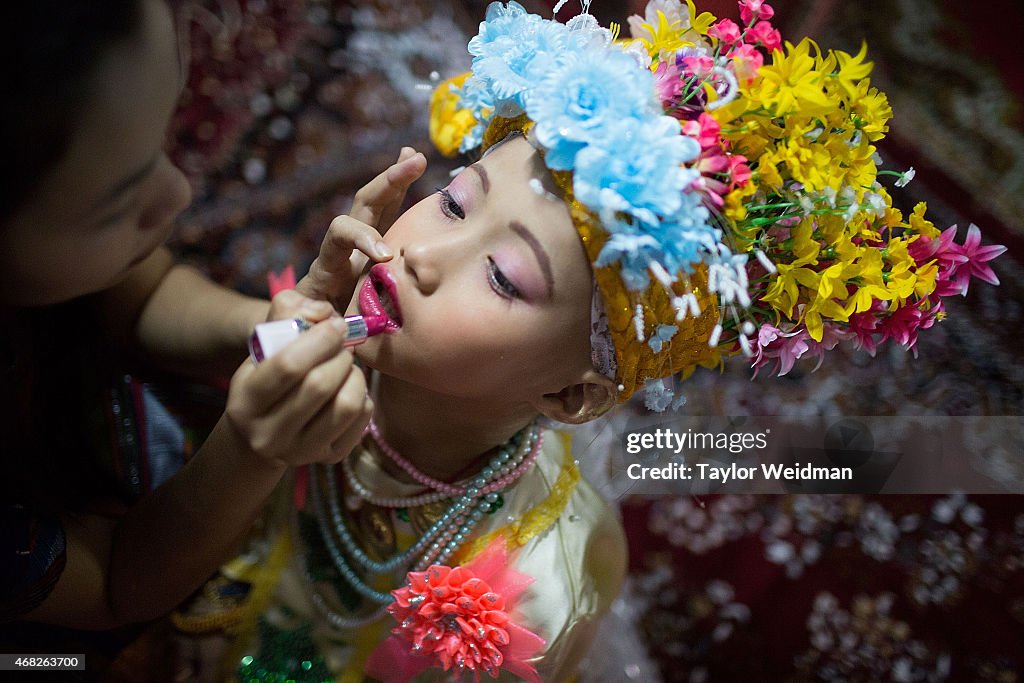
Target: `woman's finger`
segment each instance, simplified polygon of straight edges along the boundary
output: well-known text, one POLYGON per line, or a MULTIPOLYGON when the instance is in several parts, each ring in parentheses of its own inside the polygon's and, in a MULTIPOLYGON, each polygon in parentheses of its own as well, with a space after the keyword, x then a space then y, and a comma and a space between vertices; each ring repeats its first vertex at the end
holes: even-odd
POLYGON ((311 322, 318 322, 330 316, 333 312, 333 308, 328 302, 309 298, 292 289, 280 291, 272 300, 267 320, 277 320, 301 318, 311 322))
POLYGON ((312 370, 340 355, 352 356, 342 352, 347 327, 343 318, 333 318, 324 322, 319 323, 251 371, 240 369, 233 380, 245 378, 244 390, 229 392, 229 410, 234 400, 238 409, 251 416, 266 414, 279 401, 301 384, 312 370), (246 405, 237 405, 242 401, 246 405))

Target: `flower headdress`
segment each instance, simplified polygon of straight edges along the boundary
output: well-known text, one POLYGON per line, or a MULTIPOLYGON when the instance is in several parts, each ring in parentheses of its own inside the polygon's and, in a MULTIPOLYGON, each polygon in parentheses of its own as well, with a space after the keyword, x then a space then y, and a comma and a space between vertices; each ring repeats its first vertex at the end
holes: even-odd
POLYGON ((954 243, 955 226, 942 233, 925 218, 923 202, 906 218, 893 205, 878 176, 893 175, 902 187, 914 174, 880 171, 874 144, 886 134, 891 111, 885 95, 870 85, 865 45, 857 54, 822 50, 808 38, 793 46, 772 26, 773 8, 761 0, 739 0, 742 25, 695 10, 692 0, 650 0, 643 17, 629 17, 630 38, 619 38, 619 26, 603 29, 586 10, 565 24, 527 13, 517 2, 492 3, 469 47, 473 71, 439 85, 431 102, 431 138, 446 155, 489 147, 513 130, 527 131, 561 190, 594 269, 596 286, 593 344, 596 367, 618 380, 621 401, 645 387, 648 407, 661 410, 673 401, 664 379, 741 352, 782 375, 803 355, 819 357, 845 338, 871 353, 888 338, 913 349, 918 332, 944 316, 942 297, 966 292, 970 276, 998 284, 987 262, 1006 249, 979 246, 980 234, 973 224, 963 245, 954 243))

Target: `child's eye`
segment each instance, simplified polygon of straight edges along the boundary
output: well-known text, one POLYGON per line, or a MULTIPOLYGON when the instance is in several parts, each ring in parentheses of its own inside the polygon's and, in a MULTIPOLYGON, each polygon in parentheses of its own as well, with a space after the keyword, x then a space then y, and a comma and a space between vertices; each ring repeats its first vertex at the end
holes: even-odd
POLYGON ((441 212, 450 219, 465 219, 465 212, 463 208, 454 198, 448 190, 443 188, 438 190, 441 212))
POLYGON ((512 282, 508 280, 494 261, 488 256, 488 278, 492 288, 498 294, 506 298, 513 299, 521 298, 520 292, 512 282))

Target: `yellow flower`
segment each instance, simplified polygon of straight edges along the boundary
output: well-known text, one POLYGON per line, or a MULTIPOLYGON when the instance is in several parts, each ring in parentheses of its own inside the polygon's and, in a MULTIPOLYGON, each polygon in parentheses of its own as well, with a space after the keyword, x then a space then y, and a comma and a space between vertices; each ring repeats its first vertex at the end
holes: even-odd
POLYGON ((888 291, 894 304, 897 308, 913 294, 917 285, 917 279, 914 272, 902 266, 890 272, 886 285, 888 291))
POLYGON ((892 199, 888 192, 885 188, 881 188, 875 191, 884 199, 885 207, 884 214, 879 221, 883 227, 890 229, 901 225, 903 220, 902 211, 892 205, 892 199))
POLYGON ((777 311, 788 318, 792 318, 792 311, 799 298, 799 291, 798 284, 812 290, 817 290, 818 284, 818 274, 809 269, 790 265, 779 262, 776 266, 778 273, 767 289, 763 299, 777 311))
POLYGON ((863 61, 867 54, 867 44, 862 41, 860 51, 854 57, 843 51, 834 51, 829 55, 834 57, 839 67, 833 75, 835 81, 844 92, 849 100, 856 101, 857 96, 861 94, 859 89, 860 81, 870 75, 874 63, 863 61))
POLYGON ((844 167, 841 174, 841 184, 848 185, 854 189, 858 200, 862 199, 866 190, 874 185, 877 178, 877 167, 874 156, 876 150, 874 146, 869 144, 866 139, 862 139, 858 146, 846 149, 847 154, 844 167))
MULTIPOLYGON (((860 253, 857 260, 860 267, 858 278, 863 285, 872 285, 880 287, 884 287, 883 271, 884 265, 881 250, 871 247, 860 247, 860 253)), ((889 297, 884 297, 887 301, 889 297)))
MULTIPOLYGON (((748 182, 744 186, 736 188, 726 195, 724 211, 725 216, 735 222, 741 221, 747 216, 746 200, 758 191, 755 182, 748 182)), ((737 228, 740 239, 747 242, 753 240, 759 228, 753 227, 737 228)))
POLYGON ((928 262, 923 266, 919 266, 916 271, 916 282, 914 288, 915 295, 920 299, 925 299, 935 290, 938 267, 937 263, 933 260, 928 262))
POLYGON ((816 341, 821 342, 823 335, 823 323, 825 318, 845 322, 849 319, 843 307, 833 300, 819 297, 810 305, 804 309, 803 316, 804 323, 810 336, 816 341))
POLYGON ((835 161, 823 146, 815 143, 805 136, 799 136, 789 140, 785 146, 779 148, 779 152, 794 179, 804 184, 808 192, 818 192, 829 186, 828 176, 835 161))
POLYGON ((703 12, 697 16, 695 4, 693 0, 687 0, 688 9, 690 20, 690 28, 701 35, 706 35, 707 31, 711 24, 715 22, 716 17, 709 12, 703 12))
POLYGON ((817 291, 818 299, 846 298, 847 294, 845 287, 848 277, 853 276, 858 269, 855 265, 839 262, 830 266, 820 273, 817 291))
POLYGON ((456 155, 465 136, 477 123, 471 111, 458 108, 459 97, 452 92, 452 88, 460 88, 470 75, 470 71, 440 83, 433 92, 430 103, 429 136, 436 147, 444 156, 451 157, 456 155))
POLYGON ((884 93, 871 86, 868 80, 863 80, 857 85, 854 94, 850 99, 852 116, 856 126, 873 142, 878 141, 889 131, 888 122, 892 117, 893 113, 887 97, 884 93))
POLYGON ((914 293, 918 285, 917 276, 914 270, 915 262, 909 255, 908 248, 909 241, 895 236, 889 242, 885 250, 885 258, 892 266, 886 277, 886 287, 892 296, 892 300, 897 307, 902 305, 904 301, 914 293))
POLYGON ((794 267, 806 265, 816 265, 818 262, 817 258, 820 250, 820 243, 813 238, 814 222, 810 217, 805 217, 791 233, 792 245, 792 251, 797 258, 790 264, 794 267))
POLYGON ((924 202, 919 202, 914 208, 909 220, 909 227, 911 231, 925 236, 932 239, 938 238, 941 234, 941 231, 935 227, 933 223, 925 218, 925 213, 928 205, 924 202))
POLYGON ((778 190, 783 187, 784 181, 778 169, 777 165, 783 161, 774 150, 764 154, 759 158, 755 175, 755 180, 760 187, 765 187, 778 190))
POLYGON ((892 298, 891 294, 883 287, 872 284, 860 286, 848 299, 844 310, 848 316, 855 313, 859 313, 869 310, 875 300, 880 300, 887 301, 892 298))
POLYGON ((820 53, 816 44, 805 38, 796 47, 787 41, 785 51, 773 50, 772 63, 763 66, 760 73, 761 77, 751 89, 751 94, 777 116, 787 116, 797 113, 808 116, 823 116, 835 108, 835 103, 824 90, 824 84, 827 74, 817 70, 818 58, 810 54, 812 45, 816 54, 820 53))
POLYGON ((670 24, 666 16, 661 10, 657 10, 658 22, 656 26, 648 23, 641 24, 642 28, 647 32, 648 36, 641 36, 639 39, 649 54, 653 56, 657 56, 678 50, 683 47, 695 45, 693 41, 684 39, 685 27, 681 26, 681 21, 677 20, 670 24))

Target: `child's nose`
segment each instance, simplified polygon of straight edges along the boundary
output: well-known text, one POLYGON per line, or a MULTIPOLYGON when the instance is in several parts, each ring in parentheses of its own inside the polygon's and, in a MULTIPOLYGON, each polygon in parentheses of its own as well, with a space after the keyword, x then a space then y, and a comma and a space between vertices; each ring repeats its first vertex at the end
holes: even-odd
POLYGON ((428 295, 434 292, 441 282, 441 266, 443 255, 438 245, 430 242, 413 242, 402 246, 399 251, 405 270, 412 278, 418 289, 424 294, 428 295))

